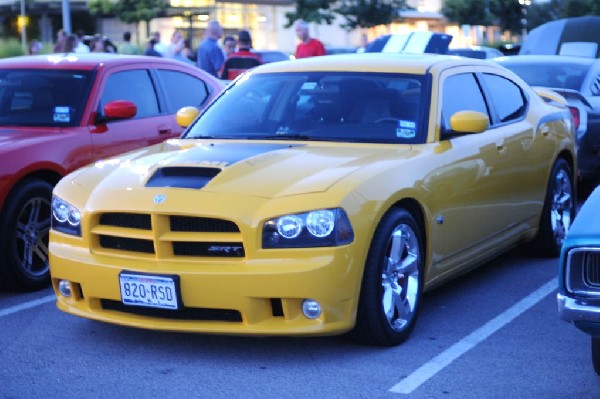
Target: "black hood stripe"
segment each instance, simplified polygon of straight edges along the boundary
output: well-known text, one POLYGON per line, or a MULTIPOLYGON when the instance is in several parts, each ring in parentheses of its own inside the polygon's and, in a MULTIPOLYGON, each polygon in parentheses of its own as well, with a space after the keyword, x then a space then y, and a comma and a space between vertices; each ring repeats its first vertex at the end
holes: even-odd
POLYGON ((249 143, 227 143, 209 144, 205 146, 192 148, 190 151, 184 151, 169 160, 169 163, 174 165, 181 164, 185 165, 198 166, 212 165, 216 167, 225 167, 235 163, 255 156, 285 148, 294 147, 299 145, 281 144, 249 143))
POLYGON ((244 143, 226 143, 222 144, 212 144, 200 147, 194 147, 188 151, 184 151, 169 160, 174 166, 165 166, 156 170, 146 183, 146 187, 173 187, 195 189, 201 189, 220 173, 223 168, 240 161, 259 155, 285 148, 295 147, 299 145, 282 144, 244 143))

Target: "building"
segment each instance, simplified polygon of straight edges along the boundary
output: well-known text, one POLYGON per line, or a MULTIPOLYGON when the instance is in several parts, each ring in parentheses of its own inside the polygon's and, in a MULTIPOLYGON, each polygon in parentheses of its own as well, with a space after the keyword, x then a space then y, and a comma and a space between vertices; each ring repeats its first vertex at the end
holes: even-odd
MULTIPOLYGON (((207 22, 211 19, 218 19, 223 26, 226 34, 235 34, 241 29, 247 29, 252 33, 254 47, 258 49, 276 49, 293 54, 297 41, 293 28, 286 27, 287 21, 285 14, 295 10, 295 0, 167 0, 169 5, 164 17, 152 19, 148 28, 144 22, 136 25, 127 25, 115 18, 96 18, 89 12, 88 1, 72 0, 68 2, 71 13, 71 20, 80 25, 72 30, 83 29, 87 34, 102 33, 115 42, 120 42, 124 31, 131 31, 133 35, 133 42, 143 44, 149 31, 159 31, 164 42, 168 41, 173 31, 178 28, 184 31, 195 48, 202 39, 207 22), (94 32, 82 28, 81 23, 94 28, 94 32)), ((342 18, 340 17, 331 25, 322 25, 310 24, 311 35, 319 39, 329 46, 360 46, 364 36, 370 41, 382 34, 426 30, 448 33, 454 36, 453 43, 471 44, 483 41, 485 32, 477 28, 460 28, 456 26, 448 26, 441 13, 443 0, 407 0, 407 5, 413 9, 400 12, 398 22, 365 30, 359 30, 348 32, 341 28, 342 18)), ((26 15, 37 24, 37 29, 27 29, 36 33, 30 39, 36 38, 46 42, 53 42, 57 31, 62 28, 62 8, 64 0, 36 0, 26 2, 26 15)), ((20 11, 19 2, 14 0, 0 0, 0 27, 16 21, 20 11)))

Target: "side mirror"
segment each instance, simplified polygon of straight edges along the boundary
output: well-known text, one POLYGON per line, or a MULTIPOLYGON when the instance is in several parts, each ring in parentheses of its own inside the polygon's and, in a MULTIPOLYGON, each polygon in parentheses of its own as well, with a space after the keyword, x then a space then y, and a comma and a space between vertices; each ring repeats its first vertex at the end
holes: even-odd
POLYGON ((179 126, 185 128, 192 124, 193 121, 195 120, 199 113, 199 111, 196 107, 188 106, 189 107, 184 107, 179 110, 176 115, 176 120, 179 126))
POLYGON ((134 102, 123 100, 116 100, 108 103, 103 107, 105 117, 109 120, 120 119, 129 119, 134 117, 137 113, 137 107, 134 102))
POLYGON ((487 115, 483 113, 475 111, 459 111, 451 116, 450 121, 450 127, 454 132, 467 133, 481 133, 488 129, 489 125, 489 119, 487 115))

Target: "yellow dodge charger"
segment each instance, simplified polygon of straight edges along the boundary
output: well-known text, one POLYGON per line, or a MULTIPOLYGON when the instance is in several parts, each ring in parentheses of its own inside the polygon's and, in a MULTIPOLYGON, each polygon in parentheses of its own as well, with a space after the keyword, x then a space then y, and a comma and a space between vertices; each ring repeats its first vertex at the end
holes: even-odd
POLYGON ((52 281, 59 309, 74 315, 127 326, 171 331, 261 335, 328 335, 349 332, 360 342, 375 345, 396 345, 407 339, 415 325, 424 293, 523 242, 545 255, 557 256, 575 211, 575 157, 573 120, 561 97, 547 90, 535 91, 510 71, 485 61, 439 55, 351 54, 280 62, 260 66, 239 77, 200 116, 188 108, 180 111, 180 124, 189 125, 180 138, 102 161, 65 176, 54 190, 49 252, 52 281))

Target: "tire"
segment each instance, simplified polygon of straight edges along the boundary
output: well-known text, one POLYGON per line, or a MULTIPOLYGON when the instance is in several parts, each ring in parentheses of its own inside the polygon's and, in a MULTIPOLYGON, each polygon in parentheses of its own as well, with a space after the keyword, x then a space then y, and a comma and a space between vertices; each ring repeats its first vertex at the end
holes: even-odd
POLYGON ((381 346, 392 346, 400 344, 408 338, 416 323, 422 297, 424 276, 423 269, 424 259, 423 252, 424 244, 419 226, 412 215, 404 209, 392 208, 385 214, 375 232, 369 251, 365 266, 358 307, 356 324, 351 334, 353 338, 363 344, 381 346))
POLYGON ((594 369, 597 375, 600 375, 600 338, 592 337, 591 340, 592 346, 591 344, 592 360, 594 369))
POLYGON ((0 285, 4 288, 12 290, 29 291, 40 289, 48 285, 50 281, 48 250, 48 241, 50 226, 50 203, 53 186, 48 183, 40 180, 27 180, 20 183, 11 193, 6 202, 0 218, 0 236, 3 238, 0 243, 0 285))
POLYGON ((561 248, 567 233, 575 217, 576 195, 571 167, 564 159, 559 158, 554 165, 548 182, 547 191, 540 221, 539 232, 533 244, 535 252, 540 255, 550 257, 557 257, 560 253, 561 248))

